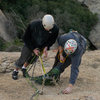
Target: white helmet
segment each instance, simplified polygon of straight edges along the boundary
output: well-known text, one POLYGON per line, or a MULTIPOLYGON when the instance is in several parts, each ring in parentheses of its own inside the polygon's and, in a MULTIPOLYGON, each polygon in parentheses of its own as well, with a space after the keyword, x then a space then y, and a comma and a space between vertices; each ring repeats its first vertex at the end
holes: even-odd
POLYGON ((69 55, 70 54, 74 53, 77 48, 77 43, 74 39, 70 39, 66 41, 64 47, 64 49, 65 53, 69 55))
POLYGON ((42 23, 45 29, 49 30, 53 28, 54 24, 54 19, 52 15, 47 14, 47 15, 44 16, 42 20, 42 23))

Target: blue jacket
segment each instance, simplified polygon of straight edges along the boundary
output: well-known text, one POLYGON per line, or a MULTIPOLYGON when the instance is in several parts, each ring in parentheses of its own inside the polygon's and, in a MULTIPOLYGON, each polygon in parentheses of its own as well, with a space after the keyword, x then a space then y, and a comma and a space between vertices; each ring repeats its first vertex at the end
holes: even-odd
POLYGON ((64 49, 64 45, 67 40, 72 39, 76 40, 76 41, 78 45, 77 49, 76 50, 73 54, 69 55, 69 56, 71 60, 71 71, 69 83, 74 84, 77 78, 79 71, 79 64, 80 66, 82 56, 86 49, 86 43, 87 43, 85 38, 77 32, 68 32, 70 33, 59 36, 57 40, 60 47, 61 45, 64 49))

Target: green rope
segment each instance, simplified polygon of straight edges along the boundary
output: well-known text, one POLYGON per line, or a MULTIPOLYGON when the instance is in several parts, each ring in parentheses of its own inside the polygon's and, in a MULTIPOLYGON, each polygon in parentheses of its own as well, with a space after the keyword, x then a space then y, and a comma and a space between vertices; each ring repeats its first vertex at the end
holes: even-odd
MULTIPOLYGON (((30 99, 31 100, 33 100, 33 97, 37 98, 39 95, 39 91, 37 87, 33 84, 32 83, 30 80, 30 77, 28 73, 31 69, 33 66, 34 63, 36 66, 36 61, 33 63, 31 67, 30 66, 30 65, 33 61, 37 59, 36 57, 37 57, 35 54, 31 61, 29 65, 28 64, 27 69, 26 74, 27 72, 26 77, 26 78, 28 82, 30 85, 30 87, 31 85, 33 89, 34 87, 35 92, 30 99), (30 68, 29 69, 29 67, 30 67, 30 68)), ((35 100, 37 100, 36 98, 35 100)), ((34 65, 34 67, 35 67, 35 66, 34 65)))
MULTIPOLYGON (((38 89, 34 84, 32 84, 32 82, 30 81, 31 76, 30 77, 28 73, 31 69, 33 67, 33 64, 35 64, 33 70, 34 71, 36 65, 36 62, 38 58, 39 57, 34 54, 34 56, 31 61, 30 64, 27 66, 27 71, 26 72, 27 74, 26 74, 26 77, 28 80, 27 79, 28 83, 32 86, 32 88, 34 88, 35 89, 35 93, 32 95, 32 97, 30 98, 30 100, 33 100, 33 97, 37 98, 39 96, 39 94, 41 94, 40 91, 38 89), (30 65, 33 62, 32 66, 30 67, 30 65), (32 61, 36 60, 35 62, 32 61), (30 67, 30 68, 29 67, 30 67)), ((42 65, 42 69, 43 69, 44 73, 47 73, 45 72, 45 69, 43 64, 43 61, 42 58, 40 57, 42 55, 42 52, 40 54, 39 58, 42 65)), ((46 81, 44 79, 42 90, 43 91, 44 83, 46 81)), ((32 74, 32 77, 34 72, 32 74)), ((37 99, 34 99, 37 100, 37 99)))

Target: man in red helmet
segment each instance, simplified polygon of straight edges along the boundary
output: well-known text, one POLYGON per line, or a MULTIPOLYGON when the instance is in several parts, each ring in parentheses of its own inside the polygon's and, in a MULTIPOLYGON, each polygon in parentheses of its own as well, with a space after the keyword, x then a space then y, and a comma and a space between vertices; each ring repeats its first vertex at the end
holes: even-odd
POLYGON ((58 41, 59 47, 58 52, 55 58, 55 62, 53 66, 53 69, 57 68, 60 72, 59 71, 60 75, 63 71, 64 73, 65 68, 67 68, 70 64, 71 66, 71 71, 70 76, 69 83, 68 87, 63 90, 62 92, 65 94, 70 93, 72 90, 78 76, 79 70, 79 66, 81 62, 81 59, 86 49, 86 44, 87 42, 85 38, 80 34, 76 31, 71 31, 67 34, 61 35, 62 36, 58 37, 58 41))

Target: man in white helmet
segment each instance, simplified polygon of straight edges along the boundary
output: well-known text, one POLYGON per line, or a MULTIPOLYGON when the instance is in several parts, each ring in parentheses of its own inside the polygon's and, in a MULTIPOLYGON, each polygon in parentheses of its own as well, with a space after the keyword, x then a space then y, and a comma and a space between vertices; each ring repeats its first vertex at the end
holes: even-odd
POLYGON ((43 20, 37 20, 29 24, 23 37, 23 40, 25 44, 22 50, 20 58, 15 62, 15 67, 16 67, 13 72, 12 74, 12 78, 15 80, 18 79, 18 72, 19 68, 21 68, 23 73, 23 76, 26 77, 26 67, 28 66, 32 59, 33 58, 35 57, 35 60, 33 61, 36 61, 41 51, 43 51, 43 52, 45 55, 46 57, 48 53, 47 54, 47 50, 49 50, 49 49, 55 42, 59 32, 59 28, 57 26, 54 21, 54 19, 52 15, 46 14, 48 15, 46 15, 41 19, 43 20))
MULTIPOLYGON (((67 34, 66 34, 59 36, 57 40, 58 40, 58 44, 59 46, 57 54, 55 58, 55 62, 52 69, 47 73, 44 75, 34 78, 36 83, 37 83, 41 84, 42 82, 40 81, 43 81, 43 77, 46 76, 52 77, 52 79, 55 78, 57 82, 59 80, 61 73, 63 73, 66 68, 70 65, 71 65, 71 71, 70 76, 69 83, 68 87, 63 90, 62 93, 67 94, 71 92, 72 90, 78 75, 79 71, 79 66, 81 62, 82 55, 83 55, 86 49, 86 39, 80 34, 76 31, 71 31, 67 34)), ((47 85, 52 83, 52 80, 46 79, 45 81, 45 85, 46 83, 47 85)))

